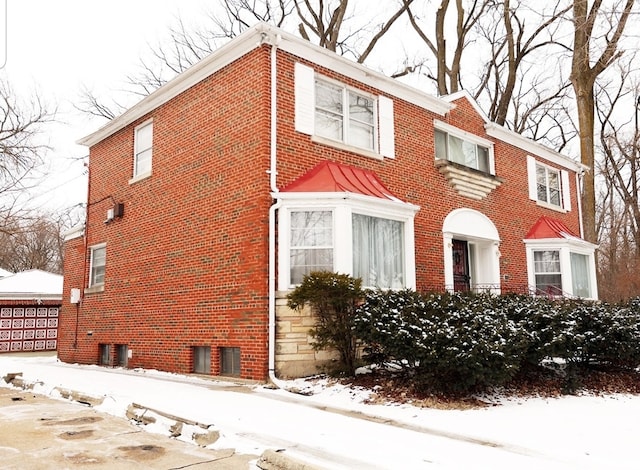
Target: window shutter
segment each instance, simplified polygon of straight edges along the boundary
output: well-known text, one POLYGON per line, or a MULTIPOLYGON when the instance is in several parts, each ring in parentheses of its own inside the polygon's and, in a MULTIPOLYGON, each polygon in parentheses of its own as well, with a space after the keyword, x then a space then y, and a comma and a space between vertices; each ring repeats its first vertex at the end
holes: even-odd
POLYGON ((384 96, 378 96, 378 103, 379 135, 379 151, 381 155, 390 158, 395 158, 395 144, 394 121, 393 100, 384 96))
POLYGON ((536 163, 535 159, 531 156, 527 156, 528 187, 529 198, 533 200, 537 200, 537 194, 536 171, 536 163))
POLYGON ((312 136, 314 132, 315 108, 315 76, 313 68, 307 66, 300 63, 295 63, 295 130, 312 136))
POLYGON ((569 180, 569 173, 565 170, 560 170, 562 188, 563 202, 563 208, 567 211, 571 211, 571 196, 569 180))

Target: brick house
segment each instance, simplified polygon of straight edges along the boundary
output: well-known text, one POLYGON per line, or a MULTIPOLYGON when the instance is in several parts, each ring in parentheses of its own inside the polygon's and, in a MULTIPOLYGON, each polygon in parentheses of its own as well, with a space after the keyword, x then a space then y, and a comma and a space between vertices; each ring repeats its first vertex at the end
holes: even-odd
POLYGON ((308 313, 287 310, 285 294, 311 270, 326 269, 361 277, 365 286, 387 288, 514 291, 597 298, 593 245, 581 239, 581 212, 577 195, 584 167, 576 161, 488 121, 480 108, 465 92, 438 99, 265 24, 259 24, 218 50, 80 142, 90 148, 88 205, 85 224, 66 234, 65 282, 58 350, 61 361, 153 368, 177 372, 228 375, 260 380, 275 376, 299 376, 316 372, 316 364, 330 357, 313 351, 307 334, 313 320, 308 313))

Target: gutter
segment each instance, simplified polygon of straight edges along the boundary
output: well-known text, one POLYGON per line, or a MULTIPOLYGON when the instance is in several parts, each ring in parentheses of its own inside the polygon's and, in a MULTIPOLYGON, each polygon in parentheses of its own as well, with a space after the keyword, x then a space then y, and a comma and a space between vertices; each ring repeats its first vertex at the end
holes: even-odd
POLYGON ((271 97, 270 110, 270 166, 268 171, 270 179, 270 186, 271 194, 275 201, 269 209, 268 282, 268 372, 269 380, 278 387, 278 380, 275 375, 275 353, 276 331, 276 233, 276 220, 277 212, 283 201, 278 197, 279 191, 277 184, 277 55, 277 50, 282 38, 278 33, 275 38, 269 39, 266 32, 262 31, 262 44, 268 43, 271 45, 270 58, 270 93, 271 97))

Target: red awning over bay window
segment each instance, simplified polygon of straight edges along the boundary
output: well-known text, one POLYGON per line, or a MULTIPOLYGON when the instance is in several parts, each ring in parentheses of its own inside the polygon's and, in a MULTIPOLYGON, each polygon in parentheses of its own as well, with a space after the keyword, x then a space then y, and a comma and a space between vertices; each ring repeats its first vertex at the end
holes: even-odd
POLYGON ((330 161, 323 161, 302 176, 283 188, 281 192, 346 192, 370 196, 393 201, 400 201, 384 185, 373 171, 363 169, 330 161))
POLYGON ((559 239, 557 238, 566 239, 580 239, 580 237, 574 233, 561 221, 544 216, 541 216, 529 231, 524 239, 559 239))

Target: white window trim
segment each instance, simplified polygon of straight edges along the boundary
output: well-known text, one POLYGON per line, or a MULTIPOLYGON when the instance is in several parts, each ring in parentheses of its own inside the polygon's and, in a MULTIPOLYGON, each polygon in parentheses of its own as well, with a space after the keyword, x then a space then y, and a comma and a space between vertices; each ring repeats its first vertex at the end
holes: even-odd
POLYGON ((353 274, 352 257, 352 214, 356 213, 368 216, 400 221, 404 223, 405 281, 404 287, 416 289, 415 267, 414 216, 419 208, 411 204, 401 202, 387 201, 373 197, 341 192, 331 193, 278 193, 278 197, 282 199, 283 203, 278 215, 278 230, 280 234, 278 249, 278 289, 283 292, 295 287, 290 280, 290 240, 289 235, 291 227, 290 218, 291 212, 300 211, 332 211, 333 215, 334 272, 353 274))
POLYGON ((448 124, 439 120, 434 120, 434 128, 453 136, 488 149, 489 167, 489 171, 491 175, 495 175, 494 143, 490 140, 481 137, 448 124))
POLYGON ((134 128, 134 134, 133 157, 133 175, 129 182, 131 184, 141 180, 149 177, 152 175, 153 161, 153 127, 152 131, 151 162, 152 162, 150 170, 146 172, 138 174, 136 173, 137 159, 137 150, 138 131, 144 127, 148 125, 153 125, 153 117, 141 123, 134 128))
POLYGON ((296 61, 294 68, 295 80, 294 90, 295 102, 295 130, 301 133, 312 136, 313 142, 334 147, 378 159, 385 157, 390 158, 395 158, 394 108, 392 99, 382 95, 376 96, 358 89, 346 85, 339 81, 323 76, 319 79, 374 100, 376 104, 374 108, 374 149, 354 146, 344 142, 323 137, 315 134, 315 84, 316 74, 313 68, 296 61))
POLYGON ((100 243, 89 247, 90 258, 88 278, 88 287, 85 291, 85 293, 100 292, 104 290, 104 282, 97 284, 93 284, 93 279, 92 275, 94 260, 94 251, 103 248, 105 249, 105 278, 106 276, 106 243, 100 243))
POLYGON ((527 165, 528 187, 529 199, 536 201, 537 205, 559 212, 564 213, 571 211, 571 195, 569 177, 568 171, 551 166, 544 163, 529 154, 527 157, 527 165), (558 206, 545 201, 539 201, 537 193, 536 167, 538 165, 559 173, 560 179, 560 192, 562 205, 558 206))
POLYGON ((573 279, 571 269, 570 253, 575 253, 588 256, 590 294, 592 296, 587 299, 597 300, 598 296, 595 263, 595 245, 579 239, 532 239, 525 241, 528 277, 528 282, 530 286, 535 288, 536 284, 535 280, 534 263, 534 251, 559 251, 560 258, 562 290, 565 295, 573 296, 573 279))

